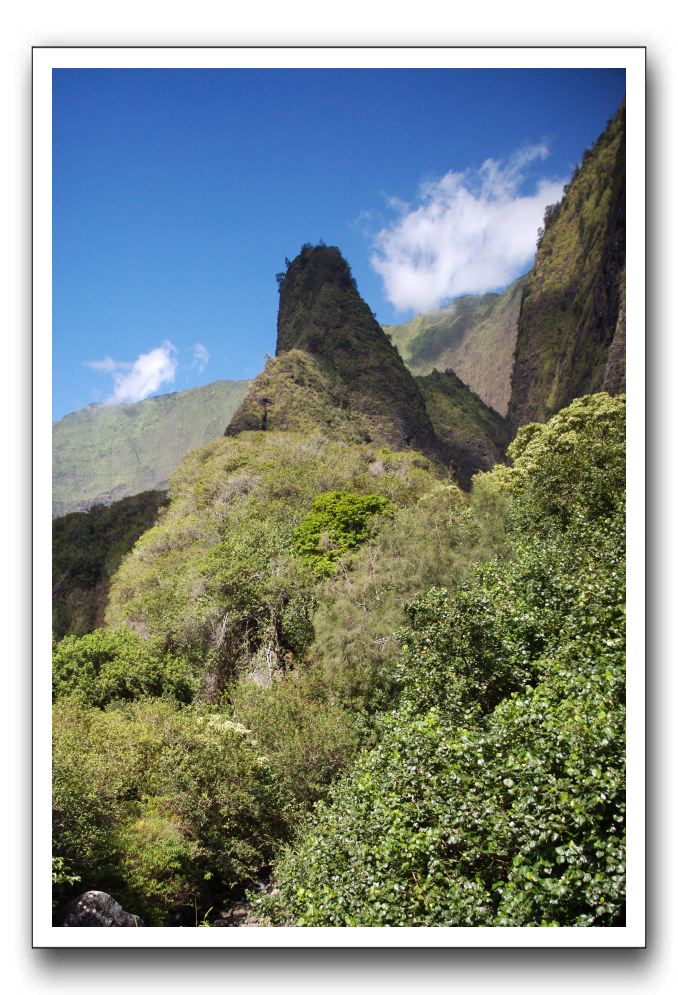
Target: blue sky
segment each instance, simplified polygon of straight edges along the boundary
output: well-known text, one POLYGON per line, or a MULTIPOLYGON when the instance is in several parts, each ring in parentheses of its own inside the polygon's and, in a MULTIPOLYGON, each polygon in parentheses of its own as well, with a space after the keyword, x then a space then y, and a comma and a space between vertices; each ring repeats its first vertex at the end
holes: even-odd
POLYGON ((54 418, 96 401, 124 402, 214 381, 254 377, 275 348, 277 293, 275 276, 306 242, 336 244, 349 261, 362 294, 383 324, 398 322, 462 293, 499 289, 530 266, 536 231, 545 204, 554 201, 584 149, 593 143, 624 96, 624 70, 66 70, 53 71, 53 284, 54 418))

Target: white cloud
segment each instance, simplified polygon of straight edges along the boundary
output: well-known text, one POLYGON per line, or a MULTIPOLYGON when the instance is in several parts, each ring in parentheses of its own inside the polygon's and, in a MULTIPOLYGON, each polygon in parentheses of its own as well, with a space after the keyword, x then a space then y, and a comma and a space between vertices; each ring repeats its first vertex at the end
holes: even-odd
POLYGON ((210 358, 210 354, 204 345, 200 343, 196 343, 193 347, 193 362, 192 366, 199 372, 202 372, 205 368, 210 358))
POLYGON ((113 376, 114 389, 106 404, 133 403, 142 400, 157 390, 164 384, 174 382, 177 363, 174 357, 176 350, 170 341, 165 341, 161 346, 141 355, 133 362, 116 361, 109 356, 97 361, 88 361, 84 365, 96 370, 109 373, 113 376))
POLYGON ((105 372, 112 372, 119 369, 130 369, 133 364, 114 360, 110 356, 106 356, 103 360, 87 361, 82 364, 94 370, 105 372))
POLYGON ((539 180, 531 194, 520 193, 525 181, 526 167, 549 154, 546 145, 535 145, 518 150, 505 164, 488 158, 479 169, 448 173, 440 178, 422 183, 416 205, 409 205, 392 198, 388 205, 399 214, 391 225, 380 230, 375 237, 371 265, 382 278, 387 298, 398 309, 432 310, 449 298, 465 293, 482 293, 508 284, 530 260, 535 252, 537 231, 542 222, 545 206, 561 199, 564 180, 539 180))

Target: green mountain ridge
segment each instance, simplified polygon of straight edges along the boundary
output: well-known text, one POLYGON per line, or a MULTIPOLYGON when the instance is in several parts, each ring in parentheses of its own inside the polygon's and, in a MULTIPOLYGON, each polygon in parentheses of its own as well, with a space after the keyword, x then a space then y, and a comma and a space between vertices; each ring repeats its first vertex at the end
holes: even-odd
POLYGON ((449 369, 443 372, 436 370, 426 376, 419 376, 415 378, 424 398, 428 412, 437 435, 447 449, 459 484, 465 489, 469 489, 475 473, 488 470, 503 460, 510 437, 507 421, 466 386, 453 370, 449 369))
MULTIPOLYGON (((396 450, 414 448, 441 461, 445 459, 428 416, 424 402, 412 376, 358 291, 348 264, 336 247, 306 245, 281 276, 276 352, 276 361, 268 368, 267 377, 275 370, 297 371, 302 378, 304 388, 322 394, 328 388, 333 399, 329 407, 349 413, 343 420, 362 432, 365 441, 378 441, 396 450), (284 358, 293 353, 307 356, 302 369, 284 358)), ((273 397, 267 384, 258 377, 226 431, 232 435, 243 429, 272 429, 295 417, 280 393, 273 397)), ((320 396, 316 406, 323 427, 329 399, 320 396)))
POLYGON ((97 505, 84 512, 72 512, 53 521, 52 534, 52 597, 53 609, 52 628, 55 638, 60 639, 67 634, 83 635, 104 624, 104 614, 108 601, 110 581, 124 557, 143 533, 154 525, 159 510, 167 504, 168 498, 164 492, 148 491, 124 498, 107 506, 97 505))
POLYGON ((523 275, 502 292, 460 296, 445 307, 432 312, 418 315, 402 325, 386 325, 384 329, 398 349, 409 369, 416 375, 425 375, 437 370, 452 369, 462 381, 488 405, 504 416, 507 412, 510 393, 511 376, 522 294, 527 277, 523 275))
POLYGON ((615 392, 624 391, 625 313, 625 105, 621 106, 591 150, 585 151, 581 168, 576 169, 562 201, 548 209, 534 264, 525 285, 518 328, 508 416, 512 428, 534 421, 542 422, 577 397, 601 390, 610 363, 607 385, 615 392))
POLYGON ((64 417, 52 426, 53 480, 52 509, 55 517, 74 511, 84 511, 96 504, 106 504, 148 490, 163 489, 185 453, 221 434, 248 387, 249 381, 220 380, 204 386, 149 398, 134 404, 114 405, 91 405, 64 417))

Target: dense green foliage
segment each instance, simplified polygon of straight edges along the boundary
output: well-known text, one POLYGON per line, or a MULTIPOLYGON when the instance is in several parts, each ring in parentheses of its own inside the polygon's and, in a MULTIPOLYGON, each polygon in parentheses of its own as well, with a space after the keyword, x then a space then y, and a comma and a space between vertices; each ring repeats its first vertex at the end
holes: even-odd
POLYGON ((367 540, 377 526, 375 516, 383 517, 393 514, 394 505, 387 497, 371 494, 363 495, 349 492, 329 491, 316 497, 309 512, 297 527, 294 538, 295 552, 311 563, 317 574, 326 575, 333 573, 340 559, 367 540))
POLYGON ((68 695, 96 707, 104 707, 113 701, 166 695, 179 701, 191 701, 197 686, 195 672, 189 661, 162 651, 156 642, 143 639, 136 633, 122 627, 117 630, 102 628, 82 637, 68 636, 54 646, 52 675, 54 700, 68 695))
POLYGON ((482 484, 508 498, 510 553, 477 566, 455 592, 433 589, 412 602, 407 626, 401 631, 400 707, 384 719, 378 746, 366 753, 319 807, 277 867, 278 894, 267 901, 265 911, 274 921, 316 925, 611 925, 624 922, 624 400, 600 395, 578 401, 547 425, 526 427, 510 450, 515 466, 494 471, 482 484))
POLYGON ((410 506, 437 483, 429 462, 417 452, 394 453, 368 445, 350 445, 318 436, 270 432, 253 432, 216 440, 186 457, 171 482, 171 505, 158 524, 146 533, 123 563, 112 586, 107 619, 111 625, 126 624, 145 636, 156 635, 167 649, 188 649, 204 657, 203 690, 214 700, 230 678, 244 672, 265 683, 302 656, 313 635, 312 621, 318 573, 297 550, 298 529, 319 494, 335 489, 385 499, 397 506, 410 506))
POLYGON ((205 386, 150 398, 134 404, 92 405, 68 415, 53 425, 53 515, 58 516, 86 509, 97 503, 106 503, 150 489, 164 489, 170 476, 188 451, 222 434, 248 386, 248 381, 217 381, 205 386))
MULTIPOLYGON (((625 255, 625 144, 625 105, 621 106, 593 148, 585 153, 581 168, 576 169, 561 204, 549 207, 534 266, 526 282, 519 325, 508 417, 514 429, 525 423, 545 420, 577 397, 602 389, 620 311, 623 307, 625 255)), ((619 373, 608 384, 610 390, 623 386, 623 357, 612 357, 619 373)))
POLYGON ((520 277, 501 294, 467 295, 456 298, 450 305, 433 312, 418 315, 402 325, 384 327, 413 374, 426 375, 435 370, 452 369, 484 403, 502 415, 506 415, 511 389, 511 376, 520 308, 525 277, 520 277))
POLYGON ((141 534, 151 527, 159 511, 167 502, 166 494, 156 491, 149 491, 115 502, 111 506, 96 505, 87 512, 74 512, 52 522, 52 570, 53 608, 52 629, 57 639, 69 633, 81 635, 102 624, 108 596, 109 584, 123 557, 127 554, 141 534))
MULTIPOLYGON (((180 707, 168 700, 139 700, 101 711, 65 697, 54 708, 53 827, 56 854, 71 878, 76 876, 88 887, 109 890, 151 924, 163 925, 170 910, 185 914, 197 904, 208 909, 213 890, 221 891, 255 874, 270 857, 272 840, 280 836, 283 798, 267 762, 246 730, 219 714, 180 707)), ((68 893, 62 870, 55 897, 64 899, 68 893)))
POLYGON ((332 781, 353 762, 358 751, 366 740, 366 727, 340 700, 341 685, 333 682, 311 667, 301 667, 265 688, 252 681, 240 681, 230 689, 225 707, 235 720, 248 728, 266 755, 285 796, 286 825, 294 825, 315 802, 326 797, 332 781))

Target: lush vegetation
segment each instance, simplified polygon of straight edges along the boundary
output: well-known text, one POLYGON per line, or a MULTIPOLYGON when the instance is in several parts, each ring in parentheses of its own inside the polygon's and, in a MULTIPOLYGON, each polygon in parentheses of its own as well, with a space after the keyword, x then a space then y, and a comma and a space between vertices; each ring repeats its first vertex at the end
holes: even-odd
POLYGON ((108 628, 60 640, 54 650, 54 894, 58 907, 80 889, 101 887, 151 924, 196 925, 210 908, 272 868, 277 891, 263 902, 257 915, 280 925, 462 925, 619 924, 624 910, 624 667, 623 611, 624 399, 598 395, 577 401, 546 425, 524 427, 508 451, 514 464, 476 477, 470 498, 439 476, 423 456, 301 433, 254 432, 215 441, 187 456, 171 482, 171 505, 125 559, 114 581, 108 628))
POLYGON ((104 613, 108 599, 110 579, 141 534, 152 526, 160 510, 167 502, 166 493, 150 490, 116 502, 109 506, 96 505, 87 512, 74 512, 54 520, 52 524, 52 537, 53 633, 58 638, 70 633, 81 635, 103 624, 104 613))
POLYGON ((454 590, 433 589, 411 603, 407 625, 401 630, 400 699, 398 707, 383 718, 378 745, 361 755, 352 771, 331 791, 328 803, 319 805, 276 867, 277 895, 264 904, 273 921, 313 925, 615 925, 624 919, 624 401, 600 395, 577 401, 548 424, 523 429, 509 451, 515 463, 482 479, 482 486, 506 497, 508 553, 485 562, 454 590))
POLYGON ((123 627, 116 629, 100 628, 82 637, 68 636, 54 645, 52 678, 54 700, 69 696, 82 702, 102 708, 116 700, 132 700, 147 696, 166 696, 184 702, 191 701, 197 688, 195 669, 190 660, 162 651, 157 641, 143 639, 136 633, 123 627))
POLYGON ((197 708, 185 709, 169 700, 147 698, 121 703, 102 711, 64 697, 54 707, 53 831, 61 881, 55 898, 63 900, 70 890, 63 877, 78 877, 85 887, 109 890, 152 925, 167 924, 170 912, 188 914, 193 907, 210 908, 214 884, 222 891, 255 874, 270 858, 272 841, 281 835, 282 793, 266 760, 249 732, 221 715, 197 708))
POLYGON ((576 168, 561 203, 547 208, 535 264, 526 281, 516 347, 509 418, 514 429, 521 424, 545 420, 574 398, 602 388, 610 358, 617 371, 608 378, 605 389, 617 391, 624 388, 623 358, 609 353, 624 306, 625 230, 625 105, 621 106, 593 148, 584 153, 582 165, 576 168))
POLYGON ((248 381, 217 381, 206 386, 150 398, 134 404, 92 405, 68 415, 53 425, 53 515, 60 516, 76 511, 83 511, 98 503, 106 504, 143 491, 165 489, 169 478, 187 452, 222 434, 248 386, 248 381))

